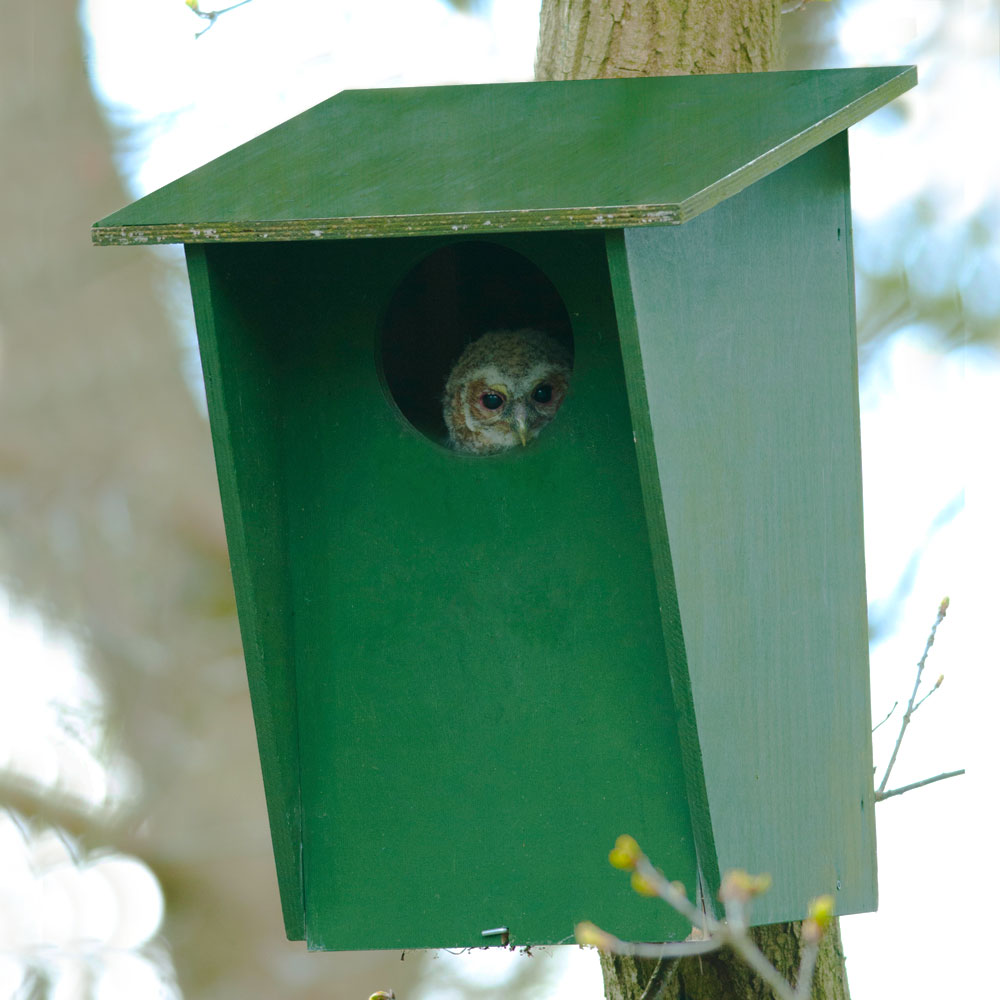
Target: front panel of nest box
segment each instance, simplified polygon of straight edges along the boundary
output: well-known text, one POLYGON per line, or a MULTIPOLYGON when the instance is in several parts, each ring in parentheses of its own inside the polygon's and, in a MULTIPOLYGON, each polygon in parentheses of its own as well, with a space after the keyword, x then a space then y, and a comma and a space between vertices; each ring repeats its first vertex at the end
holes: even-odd
POLYGON ((637 898, 606 861, 607 849, 624 829, 636 835, 672 877, 695 885, 695 860, 671 689, 602 234, 549 234, 479 240, 405 240, 257 249, 255 271, 282 285, 280 309, 262 281, 245 280, 243 293, 260 299, 243 312, 272 327, 287 523, 291 642, 297 686, 306 937, 311 948, 346 949, 482 945, 482 931, 503 926, 515 945, 569 941, 576 921, 590 918, 633 938, 684 937, 688 928, 651 901, 637 898), (573 355, 569 394, 554 420, 530 444, 494 454, 463 454, 447 446, 442 399, 445 380, 466 344, 487 331, 540 328, 573 355))

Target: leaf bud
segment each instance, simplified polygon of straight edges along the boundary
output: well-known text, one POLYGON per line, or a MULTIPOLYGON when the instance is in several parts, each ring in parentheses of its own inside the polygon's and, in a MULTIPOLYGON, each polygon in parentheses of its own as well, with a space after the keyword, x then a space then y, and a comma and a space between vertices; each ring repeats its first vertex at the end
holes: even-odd
POLYGON ((609 853, 609 861, 613 867, 627 871, 634 870, 639 859, 643 855, 635 839, 628 835, 622 835, 617 838, 614 848, 609 853))
POLYGON ((808 917, 816 923, 821 931, 825 931, 830 925, 833 919, 835 907, 834 897, 828 894, 824 894, 813 899, 809 904, 808 917))
POLYGON ((658 895, 658 891, 654 884, 647 878, 637 871, 633 871, 631 878, 631 885, 634 891, 640 895, 647 897, 654 897, 658 895))
POLYGON ((771 877, 767 874, 751 875, 741 869, 733 869, 725 872, 719 892, 719 898, 723 901, 746 901, 767 891, 771 885, 771 877))
POLYGON ((613 949, 614 939, 611 935, 602 930, 590 921, 584 921, 577 924, 575 928, 575 937, 578 944, 582 946, 592 946, 604 951, 609 951, 613 949))

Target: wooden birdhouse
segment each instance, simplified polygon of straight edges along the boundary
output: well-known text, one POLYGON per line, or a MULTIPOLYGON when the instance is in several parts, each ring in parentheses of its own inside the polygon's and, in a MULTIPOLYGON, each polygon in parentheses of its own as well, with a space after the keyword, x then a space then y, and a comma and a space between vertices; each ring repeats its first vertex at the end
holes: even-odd
POLYGON ((723 871, 736 866, 774 877, 752 914, 758 924, 802 917, 810 896, 830 891, 841 914, 875 908, 876 880, 847 128, 915 84, 913 67, 343 92, 96 224, 97 244, 185 244, 287 935, 326 950, 567 942, 585 917, 628 939, 669 940, 689 930, 660 903, 635 896, 605 858, 618 833, 631 832, 663 871, 713 906, 723 871), (530 443, 495 454, 468 454, 448 447, 441 399, 449 372, 468 343, 489 330, 543 330, 573 357, 568 395, 554 420, 530 443))

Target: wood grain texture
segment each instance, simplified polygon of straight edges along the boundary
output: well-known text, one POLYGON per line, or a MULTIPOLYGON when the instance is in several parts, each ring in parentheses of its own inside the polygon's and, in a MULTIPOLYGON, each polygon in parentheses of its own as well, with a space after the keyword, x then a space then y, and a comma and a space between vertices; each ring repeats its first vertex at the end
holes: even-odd
POLYGON ((914 67, 872 68, 616 80, 594 80, 343 92, 95 224, 92 237, 97 244, 345 239, 372 236, 489 232, 495 226, 519 231, 627 227, 686 222, 866 116, 916 83, 914 67))
POLYGON ((633 411, 649 418, 635 421, 639 454, 656 452, 655 479, 649 462, 640 463, 648 503, 662 496, 718 867, 772 872, 777 883, 754 909, 754 922, 769 923, 804 917, 804 902, 821 891, 834 893, 840 914, 873 909, 877 905, 857 387, 846 134, 842 134, 682 228, 630 231, 608 245, 614 271, 627 270, 632 300, 621 297, 623 277, 615 281, 623 340, 634 329, 644 377, 629 380, 633 411))

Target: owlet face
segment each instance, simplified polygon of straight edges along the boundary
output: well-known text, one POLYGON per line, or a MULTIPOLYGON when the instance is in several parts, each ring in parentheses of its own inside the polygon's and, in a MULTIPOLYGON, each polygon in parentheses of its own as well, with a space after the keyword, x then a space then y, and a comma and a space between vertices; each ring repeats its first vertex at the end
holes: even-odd
POLYGON ((539 330, 522 330, 485 333, 466 348, 451 371, 445 387, 443 416, 448 430, 449 442, 454 449, 468 453, 489 454, 528 445, 555 416, 567 393, 572 366, 569 353, 564 346, 539 330))

